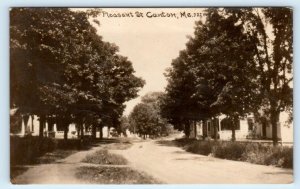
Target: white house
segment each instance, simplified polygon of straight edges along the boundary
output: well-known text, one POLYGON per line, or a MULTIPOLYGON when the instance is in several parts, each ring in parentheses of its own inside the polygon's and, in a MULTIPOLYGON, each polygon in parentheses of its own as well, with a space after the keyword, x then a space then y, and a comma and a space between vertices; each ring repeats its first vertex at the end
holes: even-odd
MULTIPOLYGON (((39 135, 40 129, 39 125, 40 125, 39 119, 40 118, 35 115, 20 115, 16 114, 17 109, 12 109, 10 112, 11 126, 11 130, 10 134, 13 135, 23 136, 28 135, 37 136, 39 135)), ((63 128, 59 128, 55 122, 51 123, 51 121, 46 121, 43 131, 44 136, 48 137, 57 138, 63 138, 64 136, 64 132, 63 128)), ((72 123, 69 125, 68 138, 77 138, 78 133, 75 123, 72 123)), ((108 127, 104 127, 103 130, 103 137, 107 137, 108 138, 110 137, 108 129, 108 127)), ((84 129, 84 135, 91 135, 91 131, 89 129, 85 128, 84 129)), ((96 131, 96 136, 99 137, 100 135, 100 131, 96 131)))
MULTIPOLYGON (((202 138, 208 137, 213 138, 216 132, 218 137, 222 140, 230 140, 232 136, 231 124, 224 114, 214 119, 210 119, 205 121, 195 122, 192 125, 190 131, 190 138, 202 138), (214 131, 215 128, 217 128, 217 132, 214 131)), ((237 124, 238 126, 235 131, 237 140, 258 139, 272 139, 272 127, 269 123, 261 124, 255 120, 253 115, 250 115, 245 118, 239 120, 237 124)), ((279 118, 279 122, 277 128, 277 135, 279 139, 283 142, 287 142, 292 143, 293 141, 293 123, 288 123, 288 113, 282 112, 279 118)))

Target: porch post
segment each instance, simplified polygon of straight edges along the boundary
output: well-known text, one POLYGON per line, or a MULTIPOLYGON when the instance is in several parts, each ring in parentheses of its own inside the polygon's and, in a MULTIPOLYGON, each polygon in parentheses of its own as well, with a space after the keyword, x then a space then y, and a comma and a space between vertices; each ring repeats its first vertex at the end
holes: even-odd
POLYGON ((21 126, 21 130, 20 135, 24 136, 25 134, 25 122, 24 117, 22 114, 21 119, 22 120, 21 123, 22 123, 21 126))
POLYGON ((222 119, 218 118, 219 126, 218 124, 219 128, 219 131, 221 131, 221 120, 222 119))
POLYGON ((34 115, 31 115, 31 127, 32 127, 31 131, 34 132, 34 115))

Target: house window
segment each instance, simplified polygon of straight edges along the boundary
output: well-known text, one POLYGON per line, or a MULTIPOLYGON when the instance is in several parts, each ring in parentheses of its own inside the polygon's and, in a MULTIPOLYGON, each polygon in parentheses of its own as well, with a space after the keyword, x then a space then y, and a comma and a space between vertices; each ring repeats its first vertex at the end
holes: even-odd
MULTIPOLYGON (((223 118, 225 119, 221 120, 221 130, 232 130, 232 128, 233 122, 228 118, 223 118)), ((240 122, 238 119, 235 125, 236 125, 235 131, 236 130, 240 130, 240 122)))

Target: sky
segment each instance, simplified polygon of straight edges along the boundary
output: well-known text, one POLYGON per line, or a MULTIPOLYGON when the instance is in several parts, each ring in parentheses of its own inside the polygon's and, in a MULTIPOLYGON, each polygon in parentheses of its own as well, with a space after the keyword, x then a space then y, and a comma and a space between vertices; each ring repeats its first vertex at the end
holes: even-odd
POLYGON ((136 72, 135 75, 143 78, 146 82, 145 86, 139 91, 139 97, 127 102, 124 115, 128 115, 135 105, 139 103, 142 96, 149 92, 156 91, 164 91, 167 83, 164 73, 171 64, 172 60, 179 56, 179 51, 185 49, 185 45, 188 40, 187 36, 193 36, 194 31, 195 21, 200 20, 203 9, 197 8, 174 9, 148 8, 130 9, 118 8, 111 9, 105 8, 101 14, 97 18, 100 22, 100 26, 96 27, 98 34, 102 36, 104 41, 115 43, 119 48, 119 54, 128 57, 130 61, 131 61, 136 72), (144 15, 137 18, 137 12, 138 12, 144 15), (114 17, 119 15, 122 14, 128 17, 114 17), (168 13, 170 17, 153 17, 156 16, 168 16, 168 13), (190 12, 191 17, 187 17, 190 12))

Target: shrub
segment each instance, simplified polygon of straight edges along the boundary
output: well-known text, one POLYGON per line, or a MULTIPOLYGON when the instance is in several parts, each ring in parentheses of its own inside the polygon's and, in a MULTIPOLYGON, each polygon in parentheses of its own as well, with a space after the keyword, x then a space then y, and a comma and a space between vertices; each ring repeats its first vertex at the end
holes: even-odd
POLYGON ((265 157, 267 152, 268 154, 268 146, 263 145, 259 143, 247 143, 241 160, 244 161, 257 164, 261 164, 264 165, 265 163, 265 157))
POLYGON ((191 145, 190 144, 197 141, 196 139, 182 138, 178 139, 175 140, 175 141, 177 145, 183 147, 187 145, 191 145))
POLYGON ((218 141, 219 142, 211 141, 203 141, 188 139, 178 139, 176 141, 179 146, 183 147, 186 151, 198 154, 207 155, 211 154, 215 157, 224 159, 244 161, 257 164, 266 165, 273 165, 278 167, 289 168, 293 168, 293 148, 289 147, 276 146, 276 147, 266 144, 254 142, 240 142, 218 141))
POLYGON ((258 143, 248 143, 244 152, 242 160, 245 161, 252 163, 266 165, 273 165, 278 167, 291 168, 293 167, 293 148, 289 147, 275 146, 266 145, 258 143))
POLYGON ((194 141, 190 144, 185 146, 186 151, 198 154, 207 155, 209 155, 212 151, 212 149, 215 144, 215 142, 211 141, 200 141, 202 142, 196 141, 194 141))
POLYGON ((265 159, 265 164, 268 165, 274 165, 279 167, 292 168, 293 168, 293 149, 288 147, 284 147, 278 146, 277 147, 273 147, 270 151, 270 153, 267 153, 267 155, 265 159))
POLYGON ((240 160, 244 151, 245 147, 245 145, 241 143, 233 142, 218 142, 216 146, 215 144, 214 147, 212 149, 212 153, 214 157, 216 157, 224 159, 236 160, 240 160))

